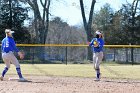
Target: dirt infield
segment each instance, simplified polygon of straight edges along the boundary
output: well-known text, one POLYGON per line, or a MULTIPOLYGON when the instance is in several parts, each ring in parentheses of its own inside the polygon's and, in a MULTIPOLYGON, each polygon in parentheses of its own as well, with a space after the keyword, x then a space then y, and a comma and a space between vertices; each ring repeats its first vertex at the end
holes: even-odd
POLYGON ((0 93, 139 93, 140 89, 140 80, 130 80, 108 79, 104 78, 100 81, 99 82, 95 81, 94 82, 94 78, 88 78, 70 77, 65 77, 47 76, 26 76, 26 78, 31 82, 19 82, 16 80, 9 81, 7 78, 12 77, 17 77, 15 76, 6 76, 6 78, 4 81, 0 81, 0 93))

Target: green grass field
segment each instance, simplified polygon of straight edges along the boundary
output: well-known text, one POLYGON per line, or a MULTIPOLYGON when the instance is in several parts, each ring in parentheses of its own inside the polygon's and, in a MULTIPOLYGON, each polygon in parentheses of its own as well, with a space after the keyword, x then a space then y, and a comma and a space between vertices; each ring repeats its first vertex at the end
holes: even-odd
MULTIPOLYGON (((69 65, 61 64, 36 64, 32 65, 28 64, 21 64, 22 73, 25 75, 35 75, 52 76, 62 76, 79 77, 95 77, 95 72, 93 68, 92 64, 67 64, 69 65)), ((109 78, 118 78, 123 79, 121 78, 128 79, 140 79, 140 65, 133 65, 135 66, 129 65, 112 64, 101 64, 101 67, 102 77, 109 78)), ((14 66, 12 64, 11 67, 7 74, 16 74, 16 71, 14 66)), ((4 64, 0 64, 0 71, 1 73, 5 65, 4 64)))

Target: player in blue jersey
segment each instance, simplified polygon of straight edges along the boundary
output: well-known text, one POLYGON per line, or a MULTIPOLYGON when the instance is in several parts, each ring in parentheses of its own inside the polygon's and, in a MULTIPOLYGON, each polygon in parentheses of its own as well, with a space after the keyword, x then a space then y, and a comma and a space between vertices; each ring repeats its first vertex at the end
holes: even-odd
POLYGON ((20 58, 21 59, 25 58, 24 57, 23 53, 19 51, 15 44, 15 42, 13 38, 12 33, 13 33, 15 32, 10 30, 12 29, 6 29, 5 32, 6 36, 2 41, 1 52, 2 50, 2 58, 6 66, 3 71, 1 76, 0 79, 2 81, 6 73, 10 67, 10 65, 11 63, 15 65, 17 73, 19 77, 19 81, 23 82, 28 80, 24 79, 21 73, 20 65, 17 59, 14 55, 13 52, 17 52, 20 58))
POLYGON ((101 76, 100 69, 100 64, 103 58, 103 49, 104 43, 102 33, 98 31, 96 31, 96 38, 93 38, 91 42, 89 44, 92 48, 93 46, 93 60, 94 66, 96 73, 96 81, 99 81, 100 79, 100 74, 101 76))

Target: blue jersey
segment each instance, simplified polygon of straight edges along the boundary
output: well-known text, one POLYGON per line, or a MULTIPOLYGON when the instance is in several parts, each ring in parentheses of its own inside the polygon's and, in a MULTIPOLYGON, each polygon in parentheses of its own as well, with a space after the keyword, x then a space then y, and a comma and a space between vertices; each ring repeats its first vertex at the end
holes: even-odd
POLYGON ((93 48, 93 52, 99 52, 103 51, 104 42, 102 38, 93 38, 91 42, 90 41, 90 46, 92 46, 93 48), (99 46, 98 47, 94 47, 94 40, 95 42, 96 40, 99 44, 99 46))
POLYGON ((14 39, 11 37, 7 37, 9 36, 5 37, 2 41, 2 45, 1 48, 2 52, 4 52, 9 53, 7 52, 12 51, 19 52, 19 51, 16 46, 15 43, 14 39))

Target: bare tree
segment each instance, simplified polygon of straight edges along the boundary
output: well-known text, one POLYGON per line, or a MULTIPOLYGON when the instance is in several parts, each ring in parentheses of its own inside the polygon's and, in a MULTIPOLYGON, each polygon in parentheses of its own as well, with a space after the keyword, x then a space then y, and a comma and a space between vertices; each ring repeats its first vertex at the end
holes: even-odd
MULTIPOLYGON (((49 12, 50 4, 51 0, 40 0, 41 6, 42 4, 43 11, 40 11, 40 10, 39 6, 40 7, 38 3, 38 0, 25 0, 25 2, 29 4, 33 11, 34 15, 34 20, 33 24, 34 22, 33 32, 35 32, 35 39, 34 43, 44 44, 46 43, 47 33, 48 35, 49 20, 49 12), (44 16, 41 16, 41 12, 43 15, 44 16)), ((38 58, 44 62, 45 58, 45 47, 40 47, 35 51, 39 51, 36 53, 41 53, 41 55, 37 56, 38 58)))
MULTIPOLYGON (((96 0, 92 0, 90 11, 88 22, 86 19, 85 13, 83 0, 79 0, 80 2, 81 12, 83 20, 84 27, 87 35, 87 40, 90 41, 92 40, 92 26, 93 16, 94 6, 96 2, 96 0)), ((92 53, 90 48, 88 46, 88 60, 92 60, 92 53)))
MULTIPOLYGON (((136 17, 136 12, 138 5, 138 3, 140 0, 133 0, 132 7, 131 5, 132 10, 131 14, 132 18, 131 21, 132 19, 131 23, 132 21, 131 25, 132 23, 131 31, 131 44, 133 44, 133 40, 132 39, 135 38, 135 27, 136 23, 136 19, 135 15, 136 17)), ((132 64, 134 61, 133 52, 133 48, 131 48, 131 58, 132 64)))
POLYGON ((49 23, 49 12, 50 4, 51 0, 40 0, 40 2, 43 8, 43 12, 40 12, 38 2, 37 4, 37 0, 26 0, 26 1, 31 7, 34 13, 34 30, 36 34, 36 38, 35 43, 45 44, 48 31, 49 23), (41 13, 43 13, 43 16, 41 16, 41 13))

